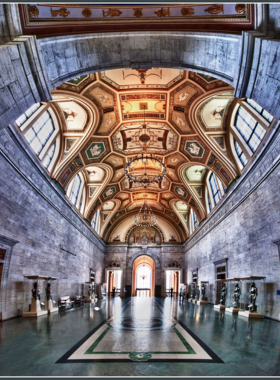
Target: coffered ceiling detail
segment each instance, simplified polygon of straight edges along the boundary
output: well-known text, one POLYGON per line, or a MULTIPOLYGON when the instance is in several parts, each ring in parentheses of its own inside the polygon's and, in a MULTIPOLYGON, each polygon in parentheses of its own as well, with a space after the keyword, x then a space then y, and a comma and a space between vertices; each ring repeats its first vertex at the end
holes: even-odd
MULTIPOLYGON (((91 222, 96 211, 100 209, 102 213, 101 224, 102 238, 108 239, 120 224, 124 223, 137 213, 146 198, 148 204, 167 224, 171 223, 178 238, 184 240, 188 234, 188 216, 191 207, 196 213, 200 222, 207 214, 203 197, 206 176, 209 170, 214 171, 226 189, 238 174, 233 165, 225 155, 226 149, 227 123, 233 99, 233 88, 218 79, 200 74, 175 69, 155 68, 140 70, 124 68, 85 75, 73 79, 61 85, 52 92, 53 96, 52 106, 56 111, 62 131, 62 152, 56 166, 51 175, 65 190, 78 171, 83 173, 87 188, 87 202, 83 216, 91 222), (137 183, 130 182, 125 176, 125 166, 129 159, 145 152, 156 155, 166 164, 166 176, 161 182, 148 186, 146 190, 137 183)), ((140 174, 145 168, 156 176, 161 167, 154 163, 139 160, 131 169, 133 174, 140 174)))

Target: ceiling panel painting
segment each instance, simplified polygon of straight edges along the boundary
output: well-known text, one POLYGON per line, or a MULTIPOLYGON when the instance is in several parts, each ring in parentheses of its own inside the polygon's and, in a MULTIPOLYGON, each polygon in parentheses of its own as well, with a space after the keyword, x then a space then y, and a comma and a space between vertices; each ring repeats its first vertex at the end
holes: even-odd
POLYGON ((101 182, 103 179, 105 175, 105 173, 103 169, 99 167, 93 166, 92 167, 88 167, 87 166, 86 171, 88 175, 88 178, 90 182, 101 182))
POLYGON ((168 177, 172 180, 170 181, 180 182, 176 172, 175 170, 171 168, 167 168, 167 173, 168 177))
POLYGON ((195 165, 190 167, 185 170, 185 174, 188 180, 192 182, 202 182, 205 174, 206 172, 206 168, 203 166, 195 165))
POLYGON ((191 129, 186 120, 185 116, 186 115, 182 112, 173 111, 172 114, 172 120, 179 129, 180 131, 185 133, 187 132, 191 132, 191 129))
POLYGON ((110 164, 114 169, 115 167, 115 169, 120 167, 123 166, 124 161, 123 158, 113 154, 112 153, 109 157, 108 156, 104 162, 110 164))
POLYGON ((90 95, 94 97, 101 105, 103 108, 110 107, 114 106, 114 101, 113 96, 103 89, 104 88, 99 87, 95 87, 90 93, 90 95))
POLYGON ((66 124, 66 129, 71 131, 72 130, 77 130, 82 131, 85 127, 87 120, 87 114, 84 108, 76 102, 72 101, 64 101, 56 103, 59 105, 65 120, 66 124))
POLYGON ((191 98, 193 94, 197 93, 196 89, 187 85, 187 86, 175 93, 174 98, 174 105, 185 107, 187 103, 191 98))
POLYGON ((114 176, 113 177, 111 180, 111 182, 117 182, 121 180, 124 175, 124 168, 120 168, 122 169, 119 169, 114 172, 114 176))
POLYGON ((148 122, 144 126, 140 123, 128 123, 121 125, 113 135, 112 138, 113 146, 116 151, 120 151, 127 154, 143 152, 144 143, 151 153, 165 154, 167 152, 176 150, 178 138, 178 135, 165 123, 148 122))
POLYGON ((188 204, 182 201, 177 201, 175 205, 177 210, 180 211, 184 211, 184 212, 188 210, 189 208, 188 204))
POLYGON ((181 145, 180 149, 186 154, 190 161, 194 161, 204 163, 206 162, 210 151, 209 147, 198 137, 192 138, 187 138, 185 137, 181 139, 181 145))
POLYGON ((177 153, 170 156, 168 157, 166 162, 168 167, 174 168, 178 165, 183 163, 184 162, 188 162, 188 160, 179 153, 177 153))
POLYGON ((84 160, 86 164, 90 164, 93 162, 100 162, 102 159, 109 151, 110 150, 108 141, 107 139, 103 139, 93 138, 93 137, 89 139, 84 148, 82 148, 81 152, 83 159, 84 160))
POLYGON ((198 120, 205 131, 217 131, 225 129, 225 123, 229 108, 234 98, 230 95, 216 96, 209 99, 203 102, 198 108, 196 112, 198 120))
POLYGON ((161 199, 161 203, 165 208, 170 209, 169 203, 165 200, 163 199, 161 199))
POLYGON ((119 90, 132 89, 154 88, 159 89, 167 89, 174 85, 184 78, 185 74, 183 70, 175 69, 160 68, 142 69, 134 69, 127 68, 123 69, 119 69, 104 71, 100 72, 100 79, 115 88, 119 90))
POLYGON ((167 95, 164 93, 130 93, 128 94, 120 95, 120 100, 122 112, 122 116, 123 120, 140 119, 144 119, 144 115, 148 119, 165 119, 166 115, 166 101, 167 95))
POLYGON ((120 193, 115 197, 122 200, 125 200, 130 199, 130 195, 126 193, 120 193))

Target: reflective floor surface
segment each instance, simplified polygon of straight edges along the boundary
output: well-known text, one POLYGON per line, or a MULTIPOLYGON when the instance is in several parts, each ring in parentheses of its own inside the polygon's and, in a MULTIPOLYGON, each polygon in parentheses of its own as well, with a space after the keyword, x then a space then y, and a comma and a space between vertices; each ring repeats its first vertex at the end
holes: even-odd
POLYGON ((115 298, 67 311, 30 319, 17 318, 0 324, 0 375, 21 376, 128 376, 267 376, 280 375, 280 323, 269 319, 249 321, 243 318, 223 312, 215 311, 212 304, 200 306, 168 298, 129 298, 125 299, 115 298), (94 310, 97 305, 101 310, 94 310))

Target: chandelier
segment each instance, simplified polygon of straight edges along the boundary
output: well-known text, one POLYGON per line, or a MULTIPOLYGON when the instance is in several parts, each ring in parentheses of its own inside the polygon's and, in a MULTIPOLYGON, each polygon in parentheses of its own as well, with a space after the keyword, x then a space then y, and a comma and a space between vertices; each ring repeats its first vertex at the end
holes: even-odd
POLYGON ((126 164, 125 169, 125 175, 127 179, 131 182, 136 184, 140 186, 146 187, 154 184, 154 185, 162 181, 166 175, 166 167, 162 159, 156 156, 146 154, 145 157, 143 153, 130 158, 126 164), (137 164, 142 162, 145 169, 141 168, 143 172, 137 173, 137 169, 136 167, 136 171, 133 166, 138 167, 137 164))
POLYGON ((140 227, 148 227, 153 226, 157 224, 157 218, 155 214, 153 212, 151 208, 147 205, 146 200, 146 195, 145 197, 144 204, 143 204, 138 213, 134 218, 134 224, 135 224, 140 227))

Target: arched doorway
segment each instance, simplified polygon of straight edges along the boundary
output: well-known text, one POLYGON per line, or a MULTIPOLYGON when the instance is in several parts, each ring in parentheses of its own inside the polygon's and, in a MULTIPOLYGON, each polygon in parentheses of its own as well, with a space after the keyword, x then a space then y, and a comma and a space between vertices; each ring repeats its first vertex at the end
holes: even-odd
POLYGON ((132 290, 132 296, 147 297, 154 297, 155 279, 155 264, 154 260, 150 257, 145 255, 143 255, 134 260, 133 267, 132 290))

